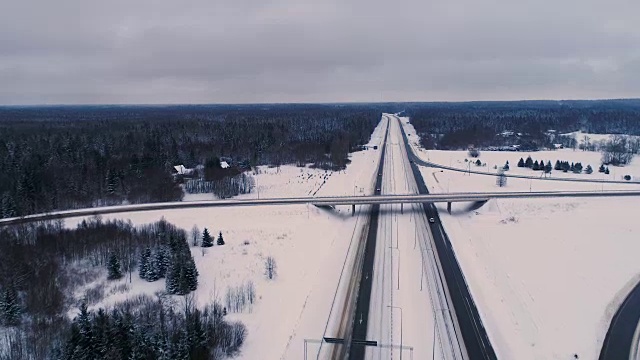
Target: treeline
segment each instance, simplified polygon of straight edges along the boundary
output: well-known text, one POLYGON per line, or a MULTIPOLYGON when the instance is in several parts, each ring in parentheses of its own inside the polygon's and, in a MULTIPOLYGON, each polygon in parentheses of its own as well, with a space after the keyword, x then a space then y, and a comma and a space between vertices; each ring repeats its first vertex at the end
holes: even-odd
POLYGON ((545 147, 551 147, 553 143, 559 143, 569 147, 575 147, 575 139, 547 134, 547 130, 555 130, 555 134, 567 133, 580 130, 584 132, 640 135, 640 100, 610 100, 606 101, 530 101, 506 102, 433 103, 413 104, 408 105, 404 114, 410 117, 412 123, 420 137, 423 147, 430 149, 463 149, 472 144, 476 147, 482 147, 508 145, 520 145, 522 150, 534 150, 545 147), (507 136, 498 135, 507 130, 515 134, 507 136))
POLYGON ((159 301, 154 301, 146 297, 134 307, 130 306, 108 312, 101 309, 93 313, 87 310, 86 306, 82 305, 79 313, 72 323, 61 348, 56 350, 54 358, 62 360, 91 359, 99 360, 104 359, 156 360, 165 359, 216 359, 235 354, 242 344, 246 335, 246 328, 240 323, 229 323, 224 320, 225 312, 219 304, 213 303, 202 310, 195 308, 188 298, 184 299, 184 311, 176 311, 159 301))
MULTIPOLYGON (((348 153, 367 142, 381 115, 379 108, 366 105, 250 105, 244 106, 187 106, 145 107, 123 106, 45 107, 0 107, 0 190, 0 217, 10 217, 55 210, 125 203, 139 203, 182 200, 183 191, 170 174, 173 165, 184 164, 187 168, 214 162, 221 156, 231 157, 242 166, 311 163, 324 168, 344 168, 348 161, 348 153)), ((229 184, 225 193, 242 192, 235 184, 229 184)))
POLYGON ((131 276, 139 267, 139 262, 145 249, 164 249, 165 277, 170 279, 167 293, 173 294, 185 294, 197 287, 197 272, 187 242, 186 232, 163 220, 149 225, 134 227, 131 223, 118 220, 102 221, 99 217, 83 221, 74 229, 65 228, 61 222, 34 224, 0 228, 0 326, 7 326, 14 330, 5 332, 2 342, 17 344, 15 348, 8 348, 11 355, 14 350, 27 356, 4 356, 11 359, 30 358, 41 359, 50 357, 53 346, 63 342, 61 330, 68 324, 66 310, 74 304, 74 291, 84 284, 107 276, 107 268, 112 266, 110 259, 116 258, 124 276, 131 276))

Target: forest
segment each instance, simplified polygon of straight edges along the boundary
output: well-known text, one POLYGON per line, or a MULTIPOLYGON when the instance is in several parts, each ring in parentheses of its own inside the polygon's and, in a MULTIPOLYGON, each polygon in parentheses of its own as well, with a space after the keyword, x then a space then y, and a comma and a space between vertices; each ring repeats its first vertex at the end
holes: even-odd
POLYGON ((557 136, 549 136, 548 130, 554 130, 553 134, 562 134, 580 130, 587 133, 640 135, 640 100, 551 101, 480 102, 454 103, 425 103, 407 104, 403 114, 410 117, 424 147, 428 149, 465 149, 470 145, 480 148, 492 146, 519 145, 521 150, 534 150, 552 147, 553 143, 560 143, 567 147, 576 147, 575 141, 567 137, 557 136), (515 135, 503 136, 502 132, 511 132, 515 135))
POLYGON ((0 359, 175 359, 179 358, 210 359, 216 354, 231 355, 239 349, 245 337, 245 327, 239 323, 230 323, 225 320, 227 310, 216 301, 201 309, 195 307, 192 293, 197 287, 198 274, 191 253, 186 232, 163 220, 147 225, 134 227, 131 223, 119 220, 103 221, 98 217, 82 221, 76 228, 67 228, 60 222, 34 224, 0 228, 0 345, 0 359), (127 292, 131 277, 139 277, 148 282, 166 278, 166 290, 154 298, 148 295, 133 297, 108 309, 89 310, 87 306, 94 305, 104 298, 106 285, 121 279, 110 291, 127 292), (73 320, 68 317, 68 310, 80 308, 73 320))
MULTIPOLYGON (((342 169, 348 164, 348 153, 367 142, 381 116, 380 105, 232 105, 154 106, 60 106, 38 107, 0 107, 0 187, 0 217, 10 217, 57 210, 129 203, 143 203, 181 200, 184 192, 171 173, 172 166, 181 164, 188 168, 205 165, 203 181, 189 184, 188 192, 216 191, 217 187, 205 174, 216 174, 220 156, 232 158, 236 168, 246 169, 256 165, 309 164, 323 168, 342 169)), ((240 177, 237 170, 220 193, 224 196, 250 191, 250 179, 240 177)))

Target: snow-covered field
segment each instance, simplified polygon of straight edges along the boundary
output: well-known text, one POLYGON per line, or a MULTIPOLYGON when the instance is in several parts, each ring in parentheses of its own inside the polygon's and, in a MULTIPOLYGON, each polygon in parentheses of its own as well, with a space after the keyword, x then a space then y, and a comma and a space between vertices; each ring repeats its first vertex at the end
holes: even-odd
MULTIPOLYGON (((197 303, 203 305, 217 298, 223 302, 228 287, 241 286, 251 280, 256 286, 257 303, 243 313, 230 313, 228 318, 240 320, 247 326, 248 336, 241 350, 240 359, 299 359, 303 357, 304 339, 319 339, 323 336, 340 275, 357 223, 358 216, 352 217, 348 206, 338 207, 331 212, 308 205, 290 205, 292 206, 188 209, 118 214, 103 217, 129 219, 135 224, 153 223, 163 217, 168 221, 188 231, 195 223, 201 230, 206 227, 214 235, 222 231, 226 245, 208 248, 204 255, 199 247, 191 248, 199 273, 199 286, 195 294, 197 303), (277 276, 275 280, 266 280, 264 263, 267 256, 273 256, 277 264, 277 276)), ((373 178, 381 150, 368 150, 351 154, 352 162, 345 171, 335 172, 290 166, 275 168, 261 167, 255 176, 260 198, 275 197, 349 195, 373 192, 373 178)), ((151 294, 164 288, 164 279, 154 283, 142 282, 135 273, 129 292, 112 294, 94 307, 107 305, 141 293, 151 294)), ((372 135, 370 144, 380 145, 383 139, 386 122, 382 121, 372 135)), ((82 218, 66 220, 67 226, 75 226, 82 218)), ((258 192, 238 198, 258 197, 258 192)))
MULTIPOLYGON (((638 212, 640 208, 638 198, 593 198, 589 199, 543 199, 493 200, 476 211, 469 211, 466 204, 453 204, 452 215, 447 214, 446 205, 439 206, 442 221, 451 240, 490 337, 500 359, 571 359, 575 353, 582 359, 597 359, 609 322, 623 299, 640 278, 640 262, 636 259, 640 250, 638 212)), ((464 191, 592 190, 637 189, 638 185, 623 185, 561 182, 509 178, 505 188, 496 187, 495 177, 423 168, 422 172, 431 192, 464 191)), ((597 171, 600 161, 600 153, 565 150, 526 153, 498 152, 481 152, 480 160, 490 165, 510 163, 512 173, 533 174, 532 170, 515 167, 519 159, 531 155, 534 160, 551 160, 553 165, 556 159, 589 164, 597 171)), ((421 151, 416 152, 423 158, 440 164, 464 167, 467 154, 461 151, 421 151)), ((575 175, 554 171, 553 176, 618 179, 625 174, 640 177, 640 159, 636 158, 631 165, 623 168, 610 167, 611 173, 607 178, 599 173, 575 175)), ((413 126, 404 124, 414 147, 417 140, 413 126)))

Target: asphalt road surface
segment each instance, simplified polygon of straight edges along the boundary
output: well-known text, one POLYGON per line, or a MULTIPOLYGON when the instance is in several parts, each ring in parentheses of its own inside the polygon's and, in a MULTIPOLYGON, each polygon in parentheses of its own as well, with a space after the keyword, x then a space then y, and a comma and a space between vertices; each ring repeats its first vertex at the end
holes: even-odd
POLYGON ((611 323, 604 340, 599 359, 606 360, 633 359, 636 354, 633 353, 637 344, 634 343, 634 334, 639 323, 640 319, 640 283, 638 283, 624 301, 613 317, 611 323))
MULTIPOLYGON (((452 303, 469 359, 498 359, 492 346, 466 282, 452 246, 441 224, 437 210, 433 204, 429 203, 422 206, 427 217, 436 219, 434 223, 430 223, 433 238, 445 277, 452 303)), ((424 162, 415 155, 401 126, 403 136, 407 153, 411 161, 411 168, 418 184, 419 194, 428 194, 428 190, 416 164, 424 162)))

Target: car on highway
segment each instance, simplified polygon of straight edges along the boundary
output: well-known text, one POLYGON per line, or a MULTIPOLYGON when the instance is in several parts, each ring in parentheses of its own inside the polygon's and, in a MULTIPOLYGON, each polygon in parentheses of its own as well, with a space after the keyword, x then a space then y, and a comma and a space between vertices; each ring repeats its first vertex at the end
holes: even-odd
POLYGON ((432 217, 427 220, 431 223, 435 223, 435 219, 432 217))

